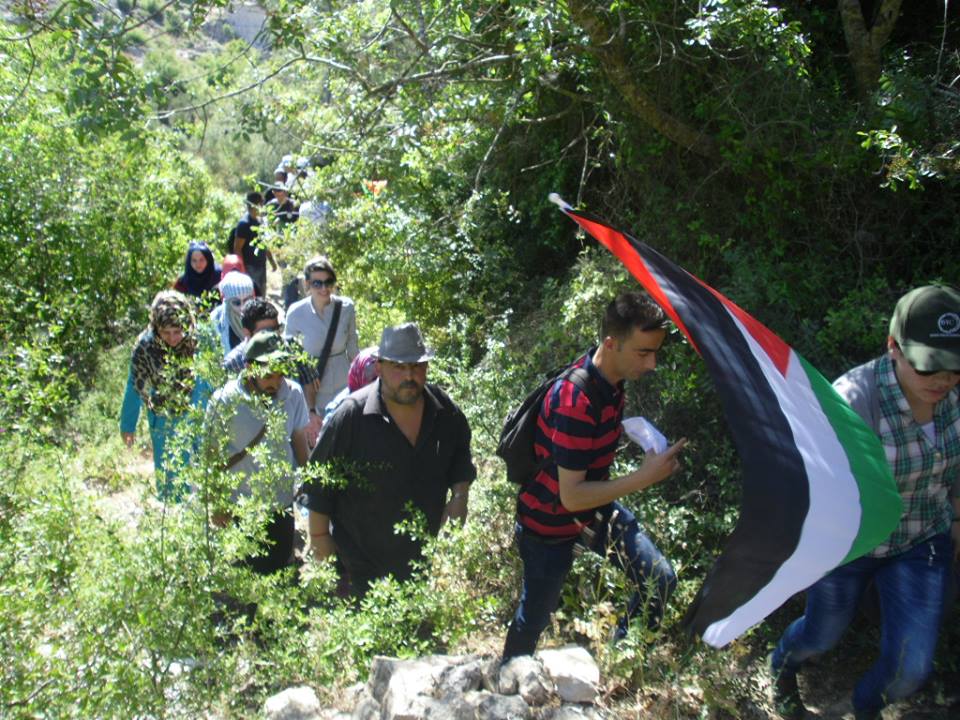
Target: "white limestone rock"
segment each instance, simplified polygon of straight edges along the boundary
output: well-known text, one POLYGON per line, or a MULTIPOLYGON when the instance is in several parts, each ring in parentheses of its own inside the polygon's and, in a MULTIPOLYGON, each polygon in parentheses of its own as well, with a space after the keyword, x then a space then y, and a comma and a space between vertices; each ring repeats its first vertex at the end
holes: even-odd
POLYGON ((594 706, 588 705, 580 705, 566 704, 559 707, 546 710, 540 720, 605 720, 606 717, 603 712, 594 706))
POLYGON ((266 720, 320 720, 322 708, 319 699, 311 687, 301 686, 287 689, 267 699, 264 705, 263 712, 266 720))
POLYGON ((530 656, 519 656, 512 659, 500 667, 499 682, 499 689, 501 693, 506 695, 519 694, 528 705, 539 706, 548 702, 554 693, 554 684, 545 672, 543 667, 538 660, 530 656))
POLYGON ((593 703, 597 695, 600 677, 599 669, 592 657, 585 649, 577 646, 568 646, 563 648, 542 650, 537 654, 546 672, 555 684, 557 693, 564 702, 573 703, 593 703))
POLYGON ((457 658, 451 658, 451 664, 443 670, 439 678, 437 687, 434 692, 434 697, 441 698, 461 695, 466 692, 479 690, 482 680, 482 660, 473 656, 465 656, 457 658))
POLYGON ((475 720, 529 720, 533 717, 530 707, 517 695, 507 696, 483 691, 465 693, 464 699, 473 709, 475 720))

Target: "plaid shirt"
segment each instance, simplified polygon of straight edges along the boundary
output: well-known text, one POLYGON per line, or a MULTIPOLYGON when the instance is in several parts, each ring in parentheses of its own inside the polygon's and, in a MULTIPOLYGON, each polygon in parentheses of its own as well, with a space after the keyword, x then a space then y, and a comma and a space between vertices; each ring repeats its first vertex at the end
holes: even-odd
POLYGON ((950 499, 951 488, 960 478, 960 391, 955 387, 945 399, 938 403, 934 411, 935 443, 931 441, 916 421, 896 378, 893 361, 888 354, 876 360, 873 376, 879 402, 879 417, 874 428, 878 433, 903 501, 904 511, 898 525, 887 539, 868 555, 875 557, 885 557, 898 554, 938 534, 948 532, 954 512, 950 499))

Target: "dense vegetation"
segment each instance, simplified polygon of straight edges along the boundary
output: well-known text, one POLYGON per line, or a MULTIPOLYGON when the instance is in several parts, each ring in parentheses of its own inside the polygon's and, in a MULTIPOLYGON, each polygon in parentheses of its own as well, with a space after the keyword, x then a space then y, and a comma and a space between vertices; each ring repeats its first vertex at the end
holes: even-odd
MULTIPOLYGON (((0 716, 39 717, 250 716, 263 696, 291 683, 308 682, 330 697, 360 676, 372 654, 464 649, 496 652, 518 588, 510 540, 512 494, 490 452, 501 419, 538 374, 571 359, 594 339, 597 313, 614 291, 632 284, 618 264, 582 237, 545 199, 551 191, 632 231, 751 311, 830 377, 880 350, 893 300, 912 284, 960 277, 955 245, 960 234, 960 25, 952 3, 889 0, 558 2, 270 0, 259 42, 204 42, 200 24, 227 1, 177 3, 11 2, 12 17, 0 27, 0 513, 0 716), (302 194, 335 208, 329 220, 271 240, 291 270, 320 248, 336 262, 344 293, 356 299, 363 344, 372 344, 387 323, 416 318, 442 354, 430 374, 449 388, 471 418, 480 475, 466 528, 438 539, 421 582, 382 584, 359 611, 331 598, 331 568, 310 566, 301 580, 253 578, 232 564, 250 544, 242 531, 211 533, 202 503, 166 506, 151 500, 152 480, 132 471, 115 423, 131 343, 153 294, 178 274, 187 240, 201 238, 217 246, 240 207, 235 198, 287 151, 313 158, 302 194), (213 597, 258 598, 259 614, 225 637, 213 597)), ((632 389, 631 404, 668 433, 693 440, 680 476, 633 502, 681 573, 681 585, 663 633, 635 633, 614 649, 605 644, 621 591, 618 577, 582 558, 552 637, 589 642, 602 661, 620 707, 645 707, 658 716, 740 715, 761 701, 749 674, 794 606, 723 654, 689 643, 674 626, 736 518, 737 461, 704 368, 679 338, 668 346, 656 376, 632 389)), ((931 698, 956 678, 960 632, 955 611, 945 632, 931 698)), ((216 475, 197 465, 183 472, 200 486, 216 486, 216 475)), ((252 502, 243 529, 255 529, 265 510, 252 502)), ((621 470, 640 461, 624 452, 621 470)))

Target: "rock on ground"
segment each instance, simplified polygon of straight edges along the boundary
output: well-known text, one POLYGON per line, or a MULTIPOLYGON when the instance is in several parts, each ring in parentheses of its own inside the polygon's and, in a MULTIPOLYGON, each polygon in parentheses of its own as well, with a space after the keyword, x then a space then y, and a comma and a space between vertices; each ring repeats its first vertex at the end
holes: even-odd
POLYGON ((592 703, 596 699, 600 678, 599 669, 592 657, 585 649, 577 646, 568 646, 563 648, 541 650, 537 655, 547 673, 556 685, 556 690, 563 702, 578 703, 592 703))
POLYGON ((321 720, 321 705, 313 689, 305 686, 287 689, 267 699, 263 710, 266 720, 321 720))

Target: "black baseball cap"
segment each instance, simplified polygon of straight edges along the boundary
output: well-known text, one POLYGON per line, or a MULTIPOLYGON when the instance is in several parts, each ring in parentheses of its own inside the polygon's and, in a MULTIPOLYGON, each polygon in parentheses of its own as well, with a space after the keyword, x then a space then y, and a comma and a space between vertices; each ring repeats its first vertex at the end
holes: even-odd
POLYGON ((902 353, 913 368, 921 372, 951 371, 960 372, 960 288, 945 284, 934 284, 913 289, 898 300, 891 320, 889 333, 899 345, 902 353))

